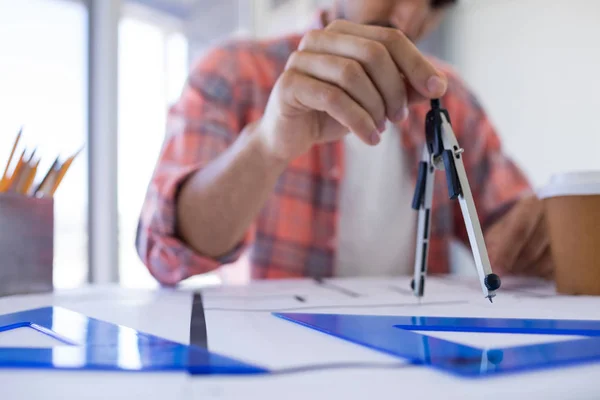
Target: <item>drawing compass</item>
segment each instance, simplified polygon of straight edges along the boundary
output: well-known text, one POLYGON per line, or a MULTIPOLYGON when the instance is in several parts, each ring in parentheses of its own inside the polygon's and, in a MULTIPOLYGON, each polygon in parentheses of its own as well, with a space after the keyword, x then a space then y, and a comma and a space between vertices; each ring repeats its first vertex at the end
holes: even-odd
POLYGON ((447 110, 441 108, 440 100, 435 99, 431 101, 431 108, 426 117, 426 141, 419 166, 417 182, 412 205, 413 209, 418 210, 417 243, 415 257, 414 275, 411 285, 413 292, 419 299, 423 297, 427 267, 429 241, 430 237, 435 171, 440 170, 445 171, 448 190, 450 199, 459 201, 483 293, 491 302, 501 284, 499 276, 493 273, 490 263, 483 235, 463 161, 464 150, 459 145, 451 124, 450 117, 447 110))

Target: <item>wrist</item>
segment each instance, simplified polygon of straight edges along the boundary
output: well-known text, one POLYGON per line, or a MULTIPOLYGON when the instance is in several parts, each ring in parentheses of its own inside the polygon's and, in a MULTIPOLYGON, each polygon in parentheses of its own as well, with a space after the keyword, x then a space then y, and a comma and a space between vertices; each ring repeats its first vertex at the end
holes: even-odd
POLYGON ((272 142, 271 137, 258 120, 246 126, 243 132, 247 137, 248 144, 253 152, 257 153, 260 157, 269 167, 283 170, 290 162, 291 158, 277 151, 275 146, 272 142))
POLYGON ((284 168, 291 161, 291 157, 279 150, 276 141, 276 136, 263 124, 261 120, 258 120, 248 125, 245 130, 248 136, 254 151, 258 152, 265 161, 272 167, 280 167, 284 168))

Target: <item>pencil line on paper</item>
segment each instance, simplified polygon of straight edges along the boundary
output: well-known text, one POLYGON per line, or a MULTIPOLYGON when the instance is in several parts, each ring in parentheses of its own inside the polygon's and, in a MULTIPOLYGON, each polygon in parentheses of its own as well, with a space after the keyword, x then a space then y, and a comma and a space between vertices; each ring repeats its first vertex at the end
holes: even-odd
POLYGON ((246 312, 278 312, 295 311, 319 309, 358 309, 373 308, 396 307, 401 307, 420 306, 418 307, 449 305, 466 304, 470 303, 467 301, 443 301, 438 302, 424 302, 419 305, 415 302, 411 303, 375 304, 355 305, 339 305, 307 306, 272 309, 259 309, 239 308, 217 307, 205 307, 205 311, 246 312))
POLYGON ((393 285, 390 285, 386 287, 391 291, 402 294, 407 295, 413 295, 413 293, 411 290, 398 287, 393 285))
POLYGON ((351 290, 330 282, 328 282, 321 278, 315 278, 314 281, 318 286, 333 290, 353 298, 358 298, 362 295, 358 293, 351 290))
POLYGON ((256 301, 276 299, 287 299, 292 298, 298 301, 302 302, 306 302, 306 296, 301 295, 297 294, 273 294, 269 295, 212 295, 208 297, 212 300, 221 300, 244 301, 256 301))

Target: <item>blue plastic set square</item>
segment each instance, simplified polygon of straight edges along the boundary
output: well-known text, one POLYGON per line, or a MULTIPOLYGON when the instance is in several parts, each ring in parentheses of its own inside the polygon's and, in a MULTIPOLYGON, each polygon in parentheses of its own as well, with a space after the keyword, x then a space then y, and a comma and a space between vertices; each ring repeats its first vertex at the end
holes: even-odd
POLYGON ((200 347, 185 345, 140 332, 130 328, 102 321, 59 307, 47 307, 0 316, 0 332, 26 327, 34 329, 53 338, 63 344, 50 348, 0 348, 0 368, 23 368, 73 370, 167 372, 183 371, 192 374, 238 374, 263 373, 267 370, 212 353, 200 347))
MULTIPOLYGON (((275 313, 274 316, 398 358, 414 364, 433 368, 462 377, 489 377, 494 375, 600 361, 600 321, 426 317, 275 313), (579 336, 573 340, 486 350, 425 335, 414 331, 424 332, 430 331, 560 335, 579 336)), ((52 348, 0 348, 0 368, 158 372, 184 372, 194 375, 229 375, 268 374, 270 369, 220 355, 203 348, 174 342, 118 325, 102 321, 59 307, 47 307, 0 316, 0 332, 25 327, 32 328, 57 340, 62 344, 52 348)))
POLYGON ((600 360, 600 321, 555 320, 466 318, 388 316, 333 315, 320 314, 278 314, 283 318, 368 348, 407 360, 414 364, 430 367, 460 376, 473 378, 545 368, 549 368, 600 360), (570 336, 586 336, 586 338, 576 338, 572 340, 514 347, 485 350, 421 334, 413 331, 465 332, 519 334, 536 334, 570 336))

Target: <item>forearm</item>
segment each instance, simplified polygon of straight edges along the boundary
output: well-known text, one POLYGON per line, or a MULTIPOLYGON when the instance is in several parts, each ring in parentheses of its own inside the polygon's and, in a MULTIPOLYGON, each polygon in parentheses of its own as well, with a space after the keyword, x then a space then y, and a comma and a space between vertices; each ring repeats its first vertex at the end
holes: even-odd
POLYGON ((184 184, 178 198, 177 207, 178 234, 188 245, 201 254, 210 257, 219 257, 231 251, 241 240, 272 192, 278 178, 285 168, 286 163, 270 155, 262 143, 258 134, 250 132, 254 129, 251 125, 240 136, 232 146, 216 159, 201 170, 197 172, 184 184))

